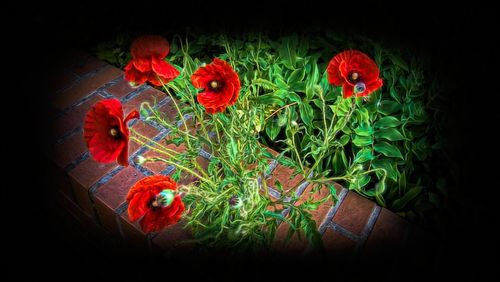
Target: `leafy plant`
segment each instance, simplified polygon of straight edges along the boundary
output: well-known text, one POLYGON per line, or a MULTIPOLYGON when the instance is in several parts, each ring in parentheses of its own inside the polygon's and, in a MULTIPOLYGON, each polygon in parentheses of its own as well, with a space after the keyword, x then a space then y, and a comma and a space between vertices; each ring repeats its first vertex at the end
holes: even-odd
MULTIPOLYGON (((265 35, 251 33, 238 36, 191 34, 186 39, 176 35, 171 43, 170 62, 183 71, 180 78, 167 85, 183 103, 190 103, 191 107, 182 107, 182 114, 200 114, 200 109, 194 101, 195 90, 186 82, 197 67, 216 57, 229 61, 237 72, 242 82, 241 94, 243 107, 231 109, 231 118, 226 120, 221 117, 208 122, 207 127, 232 128, 245 128, 245 133, 221 147, 212 148, 230 161, 241 158, 241 154, 249 154, 255 157, 251 161, 260 161, 269 155, 257 148, 256 140, 282 153, 276 159, 282 164, 293 168, 311 182, 337 181, 349 188, 412 220, 424 219, 426 212, 440 206, 443 180, 432 168, 432 155, 440 148, 434 117, 439 114, 433 103, 439 89, 424 76, 423 66, 418 63, 418 59, 384 47, 365 38, 343 38, 334 34, 308 35, 305 39, 295 34, 272 39, 265 35), (381 70, 384 86, 366 99, 342 99, 340 88, 331 86, 327 80, 326 65, 335 53, 349 48, 359 49, 372 56, 381 70), (248 120, 249 124, 241 124, 242 120, 248 120)), ((225 174, 230 172, 221 159, 217 158, 208 166, 225 174)), ((226 225, 232 211, 220 210, 212 218, 222 217, 217 228, 226 225)), ((224 182, 235 184, 246 180, 241 178, 229 179, 224 182)), ((196 207, 198 216, 207 212, 201 204, 196 207)), ((222 202, 227 198, 204 195, 222 202)), ((265 216, 255 221, 263 223, 265 216)), ((235 136, 236 132, 228 132, 229 136, 235 136)), ((302 220, 292 220, 295 225, 302 220)), ((253 231, 258 225, 248 228, 253 231)))

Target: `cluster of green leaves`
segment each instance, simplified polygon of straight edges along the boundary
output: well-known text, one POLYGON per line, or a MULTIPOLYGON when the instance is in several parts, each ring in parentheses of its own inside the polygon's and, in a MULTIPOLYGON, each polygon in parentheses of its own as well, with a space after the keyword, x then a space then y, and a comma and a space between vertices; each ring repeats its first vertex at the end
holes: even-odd
MULTIPOLYGON (((269 63, 261 45, 239 43, 252 55, 243 57, 239 45, 232 43, 222 36, 213 47, 216 56, 199 51, 199 46, 206 46, 203 42, 203 37, 199 37, 196 44, 176 36, 171 45, 171 54, 168 60, 182 72, 176 79, 164 86, 163 90, 182 104, 181 106, 174 102, 179 111, 178 120, 182 123, 179 127, 174 123, 168 121, 158 109, 147 103, 142 104, 141 116, 171 130, 163 144, 152 144, 150 148, 165 157, 152 157, 147 161, 163 161, 176 166, 176 170, 172 177, 177 181, 185 174, 195 174, 199 179, 193 186, 181 188, 187 193, 183 200, 188 209, 184 217, 198 241, 204 245, 232 248, 239 250, 260 250, 272 244, 278 222, 283 221, 289 223, 293 232, 298 231, 315 244, 322 244, 316 223, 312 218, 309 211, 317 208, 318 204, 326 200, 315 201, 311 200, 297 206, 287 200, 293 192, 285 193, 280 183, 276 181, 276 189, 281 193, 280 198, 271 201, 265 179, 272 155, 260 144, 259 134, 265 127, 266 116, 269 116, 274 106, 266 101, 276 95, 263 83, 269 63), (194 88, 190 79, 194 71, 204 64, 211 62, 214 57, 219 57, 228 61, 238 73, 243 69, 252 69, 252 75, 242 79, 238 101, 235 105, 227 108, 226 112, 212 115, 205 113, 205 109, 195 101, 198 90, 194 88), (213 156, 205 170, 197 163, 197 154, 202 149, 211 152, 213 156), (179 153, 169 150, 166 145, 182 143, 186 145, 186 151, 179 153), (285 208, 289 209, 290 217, 286 219, 281 213, 285 208), (236 206, 230 204, 235 198, 242 203, 236 206), (273 211, 269 210, 269 206, 274 207, 273 211), (185 117, 190 115, 189 122, 185 117)), ((146 144, 150 141, 132 131, 132 136, 146 144)), ((282 153, 278 159, 287 160, 282 153)))
MULTIPOLYGON (((308 211, 315 210, 321 202, 309 199, 297 206, 291 205, 286 199, 295 200, 294 195, 285 193, 278 182, 274 186, 281 194, 277 202, 291 210, 285 219, 278 210, 271 212, 266 209, 271 203, 268 196, 257 193, 256 180, 264 175, 266 167, 265 159, 274 157, 260 147, 259 142, 267 145, 282 153, 276 159, 283 165, 293 168, 315 185, 314 190, 327 187, 335 198, 335 190, 330 180, 338 181, 345 186, 412 220, 422 219, 426 212, 440 206, 444 192, 443 180, 433 171, 432 156, 439 148, 434 117, 436 113, 432 103, 438 87, 431 86, 416 58, 404 57, 401 52, 387 49, 364 38, 342 38, 333 34, 309 35, 304 38, 294 35, 273 39, 261 34, 247 34, 236 36, 193 34, 186 39, 175 35, 171 41, 171 51, 167 59, 181 71, 181 76, 167 85, 183 104, 181 113, 192 115, 198 130, 190 140, 192 150, 181 154, 175 162, 188 169, 200 169, 192 163, 198 149, 203 148, 215 153, 208 167, 207 175, 214 183, 200 181, 198 189, 191 189, 186 199, 191 212, 186 217, 199 239, 228 245, 260 246, 271 242, 278 222, 285 221, 291 226, 289 236, 301 229, 307 238, 317 244, 320 240, 308 211), (227 114, 206 115, 202 106, 195 102, 196 89, 190 84, 190 76, 198 67, 211 62, 215 56, 230 62, 239 75, 242 85, 238 104, 227 109, 227 114), (373 58, 379 67, 385 85, 367 98, 342 98, 340 87, 333 87, 327 81, 326 68, 329 61, 335 54, 347 49, 361 50, 373 58), (243 199, 242 209, 233 209, 227 203, 233 195, 243 199), (204 131, 213 131, 220 134, 211 139, 204 131), (247 168, 256 163, 256 169, 247 168)), ((169 124, 173 132, 167 142, 176 143, 185 142, 182 126, 178 129, 169 124)), ((174 177, 179 177, 183 169, 178 169, 174 177)), ((155 119, 162 125, 162 117, 155 119)))
POLYGON ((131 38, 125 35, 119 34, 112 40, 102 42, 97 45, 93 48, 93 52, 96 56, 96 57, 120 68, 123 69, 130 60, 131 59, 131 55, 129 51, 129 47, 131 38))
POLYGON ((193 36, 190 44, 193 49, 193 56, 205 62, 216 56, 231 61, 245 85, 251 84, 260 86, 263 90, 257 99, 260 104, 267 105, 266 116, 259 116, 260 123, 256 123, 256 130, 262 130, 260 141, 291 157, 295 162, 283 160, 284 164, 295 168, 306 176, 311 172, 306 168, 314 167, 314 180, 333 178, 351 189, 412 220, 424 217, 425 212, 439 207, 444 193, 443 179, 433 172, 430 157, 441 146, 436 137, 436 128, 432 116, 436 114, 431 102, 437 91, 424 77, 423 68, 416 58, 403 59, 402 52, 385 49, 378 44, 362 38, 345 39, 332 34, 317 36, 308 36, 306 40, 300 40, 298 35, 285 36, 274 40, 259 34, 249 34, 229 39, 222 36, 193 36), (327 82, 326 68, 329 60, 337 53, 350 48, 360 50, 370 55, 379 67, 385 85, 366 99, 342 99, 341 87, 334 87, 327 82), (345 119, 353 107, 352 115, 345 119))

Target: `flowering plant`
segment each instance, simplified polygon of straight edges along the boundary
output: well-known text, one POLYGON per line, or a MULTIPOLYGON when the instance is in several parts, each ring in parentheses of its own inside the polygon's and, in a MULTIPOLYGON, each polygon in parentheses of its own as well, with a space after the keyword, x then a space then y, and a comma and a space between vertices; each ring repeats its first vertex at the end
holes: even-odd
MULTIPOLYGON (((127 197, 130 220, 137 220, 142 216, 141 225, 145 231, 156 231, 180 219, 180 213, 199 242, 226 247, 258 248, 272 244, 278 223, 282 222, 290 226, 288 237, 299 231, 312 243, 321 244, 317 226, 309 213, 329 198, 318 200, 311 198, 295 206, 295 187, 284 187, 278 181, 268 188, 267 180, 270 159, 293 169, 295 174, 301 174, 305 181, 313 185, 313 191, 328 189, 330 198, 337 199, 332 181, 349 182, 349 188, 376 199, 379 204, 384 206, 387 181, 395 177, 393 165, 380 156, 403 159, 400 149, 388 142, 406 139, 393 127, 400 126, 400 121, 388 116, 376 120, 377 129, 374 136, 374 122, 372 105, 376 105, 375 114, 381 110, 384 115, 396 112, 398 106, 393 103, 380 104, 378 93, 384 83, 378 65, 366 53, 349 49, 336 53, 324 49, 321 54, 309 56, 307 52, 308 46, 298 45, 296 38, 287 39, 278 47, 258 37, 254 38, 253 44, 230 43, 224 37, 214 40, 220 51, 216 57, 201 56, 193 58, 199 45, 190 47, 189 42, 179 38, 172 46, 163 38, 156 36, 142 36, 131 44, 131 59, 125 68, 125 78, 134 86, 146 83, 161 87, 170 98, 178 113, 178 122, 169 122, 155 104, 143 103, 139 110, 142 119, 169 129, 169 134, 162 143, 156 142, 126 127, 126 121, 139 116, 133 112, 123 120, 120 106, 114 101, 101 101, 88 113, 87 122, 100 130, 96 137, 88 139, 87 144, 99 149, 90 152, 97 161, 117 161, 125 166, 125 158, 116 158, 124 153, 129 138, 150 148, 157 156, 148 158, 140 157, 137 162, 164 162, 177 168, 170 177, 156 176, 139 181, 131 190, 127 197), (178 187, 175 183, 184 174, 192 174, 197 180, 190 185, 178 187), (271 143, 277 139, 281 153, 272 155, 260 142, 271 143), (199 153, 208 156, 210 161, 205 167, 196 160, 199 153), (167 144, 185 145, 185 151, 179 152, 169 149, 167 144), (105 109, 100 120, 93 117, 100 107, 105 109), (351 142, 355 146, 351 153, 345 149, 351 142), (373 188, 367 188, 367 183, 376 180, 373 188), (108 109, 105 104, 111 104, 119 110, 108 109), (278 55, 271 52, 276 48, 278 55)), ((206 39, 200 37, 196 43, 203 44, 206 39)))

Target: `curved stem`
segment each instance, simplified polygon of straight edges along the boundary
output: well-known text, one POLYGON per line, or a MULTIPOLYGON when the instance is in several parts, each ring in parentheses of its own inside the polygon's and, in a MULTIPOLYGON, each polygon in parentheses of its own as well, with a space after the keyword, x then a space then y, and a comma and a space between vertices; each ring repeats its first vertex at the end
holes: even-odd
POLYGON ((265 118, 265 122, 266 121, 274 115, 283 109, 284 109, 293 105, 297 104, 299 102, 293 102, 293 103, 285 105, 285 106, 279 108, 272 113, 267 117, 265 118))

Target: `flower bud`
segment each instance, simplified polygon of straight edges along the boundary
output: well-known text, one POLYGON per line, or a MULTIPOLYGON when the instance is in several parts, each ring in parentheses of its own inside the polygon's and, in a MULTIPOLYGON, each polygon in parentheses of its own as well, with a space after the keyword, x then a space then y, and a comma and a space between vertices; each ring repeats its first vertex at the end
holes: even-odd
POLYGON ((166 189, 162 191, 156 196, 156 200, 161 207, 166 207, 170 205, 173 201, 175 197, 175 193, 174 191, 169 189, 166 189))
POLYGON ((240 208, 243 204, 241 199, 240 198, 236 196, 232 196, 229 200, 229 204, 232 208, 236 209, 240 208))
POLYGON ((139 165, 140 165, 144 164, 147 160, 146 158, 140 155, 135 158, 135 163, 139 165))

